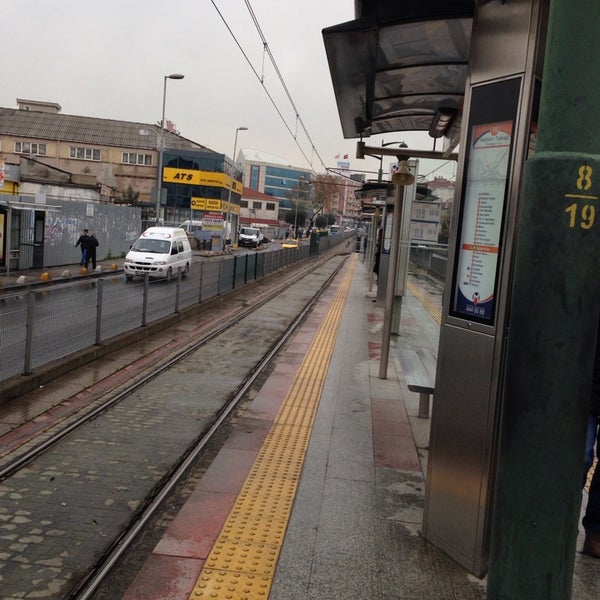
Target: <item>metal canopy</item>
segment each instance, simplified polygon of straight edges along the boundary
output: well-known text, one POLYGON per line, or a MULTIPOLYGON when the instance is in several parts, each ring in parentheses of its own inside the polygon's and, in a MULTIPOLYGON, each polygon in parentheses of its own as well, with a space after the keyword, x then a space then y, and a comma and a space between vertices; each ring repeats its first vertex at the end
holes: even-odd
POLYGON ((452 129, 458 130, 467 74, 474 4, 474 0, 422 0, 418 3, 386 0, 357 0, 356 11, 360 16, 356 20, 324 29, 323 36, 344 138, 354 138, 399 131, 429 131, 433 137, 441 136, 449 124, 452 129), (436 132, 435 127, 441 116, 446 122, 436 132))
POLYGON ((57 205, 50 205, 42 203, 31 203, 18 201, 14 201, 7 199, 5 199, 0 196, 0 206, 6 207, 11 209, 22 210, 42 211, 51 212, 58 212, 62 211, 62 207, 57 205))

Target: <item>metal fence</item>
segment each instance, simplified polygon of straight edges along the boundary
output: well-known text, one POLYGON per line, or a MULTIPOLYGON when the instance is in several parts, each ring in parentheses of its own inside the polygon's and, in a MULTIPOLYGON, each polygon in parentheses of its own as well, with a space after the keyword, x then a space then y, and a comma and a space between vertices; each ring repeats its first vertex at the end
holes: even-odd
POLYGON ((431 246, 415 245, 410 247, 410 261, 414 264, 430 273, 440 280, 445 281, 447 265, 447 246, 431 246))
POLYGON ((188 277, 179 276, 175 281, 143 279, 128 281, 121 274, 109 275, 96 279, 84 279, 43 288, 3 294, 0 300, 0 383, 16 375, 33 373, 36 368, 135 329, 263 277, 281 269, 291 268, 345 241, 354 234, 322 237, 317 244, 304 245, 296 249, 285 249, 228 256, 192 263, 188 277))

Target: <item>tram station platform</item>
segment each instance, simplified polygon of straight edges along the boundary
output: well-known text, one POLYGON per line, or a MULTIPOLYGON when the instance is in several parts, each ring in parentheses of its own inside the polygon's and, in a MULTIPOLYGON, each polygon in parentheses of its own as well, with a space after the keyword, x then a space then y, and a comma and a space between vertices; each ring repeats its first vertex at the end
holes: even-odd
MULTIPOLYGON (((407 391, 398 356, 401 348, 427 348, 437 356, 441 295, 426 279, 412 278, 402 305, 400 335, 392 335, 387 377, 379 378, 379 373, 384 307, 378 302, 362 257, 354 253, 296 336, 272 374, 251 403, 221 451, 123 596, 125 600, 231 598, 283 600, 400 600, 483 600, 486 596, 486 581, 477 579, 421 537, 430 419, 419 417, 419 394, 407 391)), ((600 562, 578 553, 572 598, 586 600, 598 597, 600 582, 600 562)))
MULTIPOLYGON (((173 600, 199 598, 294 600, 364 599, 369 600, 485 600, 487 582, 474 577, 421 537, 430 419, 419 417, 419 395, 408 390, 399 358, 403 351, 424 349, 436 356, 441 312, 441 289, 426 278, 412 274, 402 303, 400 335, 392 335, 386 379, 379 377, 384 310, 362 256, 353 252, 344 267, 290 343, 270 376, 247 407, 215 460, 141 568, 127 574, 126 592, 111 597, 129 600, 173 600)), ((600 597, 600 561, 579 553, 584 539, 579 535, 572 600, 589 600, 600 597)), ((17 286, 15 273, 3 281, 8 289, 17 286)), ((62 269, 52 270, 52 281, 62 278, 62 269)), ((40 273, 26 272, 28 280, 38 280, 40 273)), ((105 272, 113 263, 102 263, 105 272)))

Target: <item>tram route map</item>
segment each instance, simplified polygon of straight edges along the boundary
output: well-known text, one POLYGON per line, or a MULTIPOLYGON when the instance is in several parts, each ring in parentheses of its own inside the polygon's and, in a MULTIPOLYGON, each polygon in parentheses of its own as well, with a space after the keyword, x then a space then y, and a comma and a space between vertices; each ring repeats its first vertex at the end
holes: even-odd
POLYGON ((464 316, 489 321, 493 318, 496 277, 505 200, 508 166, 513 126, 513 121, 501 122, 474 126, 471 139, 462 226, 461 231, 455 300, 455 311, 464 316))

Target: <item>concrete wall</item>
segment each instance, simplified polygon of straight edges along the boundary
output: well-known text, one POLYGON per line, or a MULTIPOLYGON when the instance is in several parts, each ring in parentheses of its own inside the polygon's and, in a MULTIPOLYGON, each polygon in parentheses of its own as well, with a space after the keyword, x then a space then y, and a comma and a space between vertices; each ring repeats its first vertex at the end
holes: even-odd
MULTIPOLYGON (((44 266, 57 266, 78 263, 80 258, 80 250, 74 246, 84 227, 96 234, 99 244, 97 251, 97 259, 100 260, 111 257, 115 258, 124 255, 141 233, 141 209, 116 205, 61 200, 55 203, 63 209, 58 212, 47 212, 44 237, 44 266)), ((27 220, 26 212, 22 217, 27 220)))

